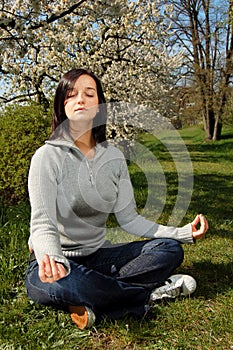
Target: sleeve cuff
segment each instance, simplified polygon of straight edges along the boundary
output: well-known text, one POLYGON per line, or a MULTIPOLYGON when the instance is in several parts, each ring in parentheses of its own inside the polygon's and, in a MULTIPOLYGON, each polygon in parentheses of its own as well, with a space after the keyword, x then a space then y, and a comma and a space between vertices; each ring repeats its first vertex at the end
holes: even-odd
POLYGON ((193 244, 195 243, 195 239, 193 238, 192 231, 192 227, 190 223, 180 228, 177 228, 178 232, 178 237, 181 242, 187 244, 193 244))

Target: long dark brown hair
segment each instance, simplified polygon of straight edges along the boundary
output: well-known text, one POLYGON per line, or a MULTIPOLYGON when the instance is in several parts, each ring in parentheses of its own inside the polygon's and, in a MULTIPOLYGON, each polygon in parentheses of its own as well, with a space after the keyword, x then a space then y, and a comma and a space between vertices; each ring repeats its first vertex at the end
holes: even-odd
POLYGON ((76 80, 82 75, 87 75, 94 79, 96 83, 97 88, 97 92, 99 107, 99 111, 96 115, 93 121, 93 125, 92 132, 94 138, 96 142, 100 143, 106 141, 106 133, 107 111, 106 102, 101 83, 99 79, 89 70, 81 68, 77 68, 69 71, 62 76, 58 84, 54 98, 53 111, 52 126, 51 124, 52 133, 55 133, 55 129, 67 119, 65 112, 65 107, 64 103, 69 93, 74 87, 76 80))

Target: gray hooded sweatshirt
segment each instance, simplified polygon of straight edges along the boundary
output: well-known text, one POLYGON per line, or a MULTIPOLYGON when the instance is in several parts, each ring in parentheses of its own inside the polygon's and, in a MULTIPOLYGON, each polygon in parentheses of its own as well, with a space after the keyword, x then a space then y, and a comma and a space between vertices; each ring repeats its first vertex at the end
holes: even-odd
POLYGON ((131 183, 126 162, 123 154, 119 149, 111 145, 104 146, 97 143, 94 157, 90 159, 86 158, 71 139, 62 139, 48 140, 43 146, 38 149, 32 158, 29 174, 29 192, 31 207, 31 219, 29 243, 29 248, 34 251, 37 261, 41 261, 45 253, 59 262, 63 263, 69 273, 70 267, 67 257, 82 256, 91 254, 104 245, 106 232, 106 222, 109 214, 114 213, 119 224, 122 229, 136 236, 151 238, 172 238, 184 243, 193 243, 191 224, 178 228, 160 225, 141 216, 137 212, 131 183))

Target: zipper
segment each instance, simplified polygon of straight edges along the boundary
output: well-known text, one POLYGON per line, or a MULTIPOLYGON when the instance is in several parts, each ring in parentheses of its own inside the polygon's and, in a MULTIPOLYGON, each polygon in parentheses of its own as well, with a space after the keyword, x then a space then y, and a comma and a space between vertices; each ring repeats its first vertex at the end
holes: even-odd
POLYGON ((94 181, 93 172, 87 159, 86 160, 86 164, 88 169, 89 175, 89 182, 90 180, 92 187, 94 185, 94 181))

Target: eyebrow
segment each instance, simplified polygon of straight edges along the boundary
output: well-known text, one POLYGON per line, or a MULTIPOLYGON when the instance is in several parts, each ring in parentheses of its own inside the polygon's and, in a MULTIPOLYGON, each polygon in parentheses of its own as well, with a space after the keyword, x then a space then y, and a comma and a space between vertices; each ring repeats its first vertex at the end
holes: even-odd
POLYGON ((92 87, 88 87, 85 89, 90 89, 96 91, 97 91, 96 88, 92 87))

